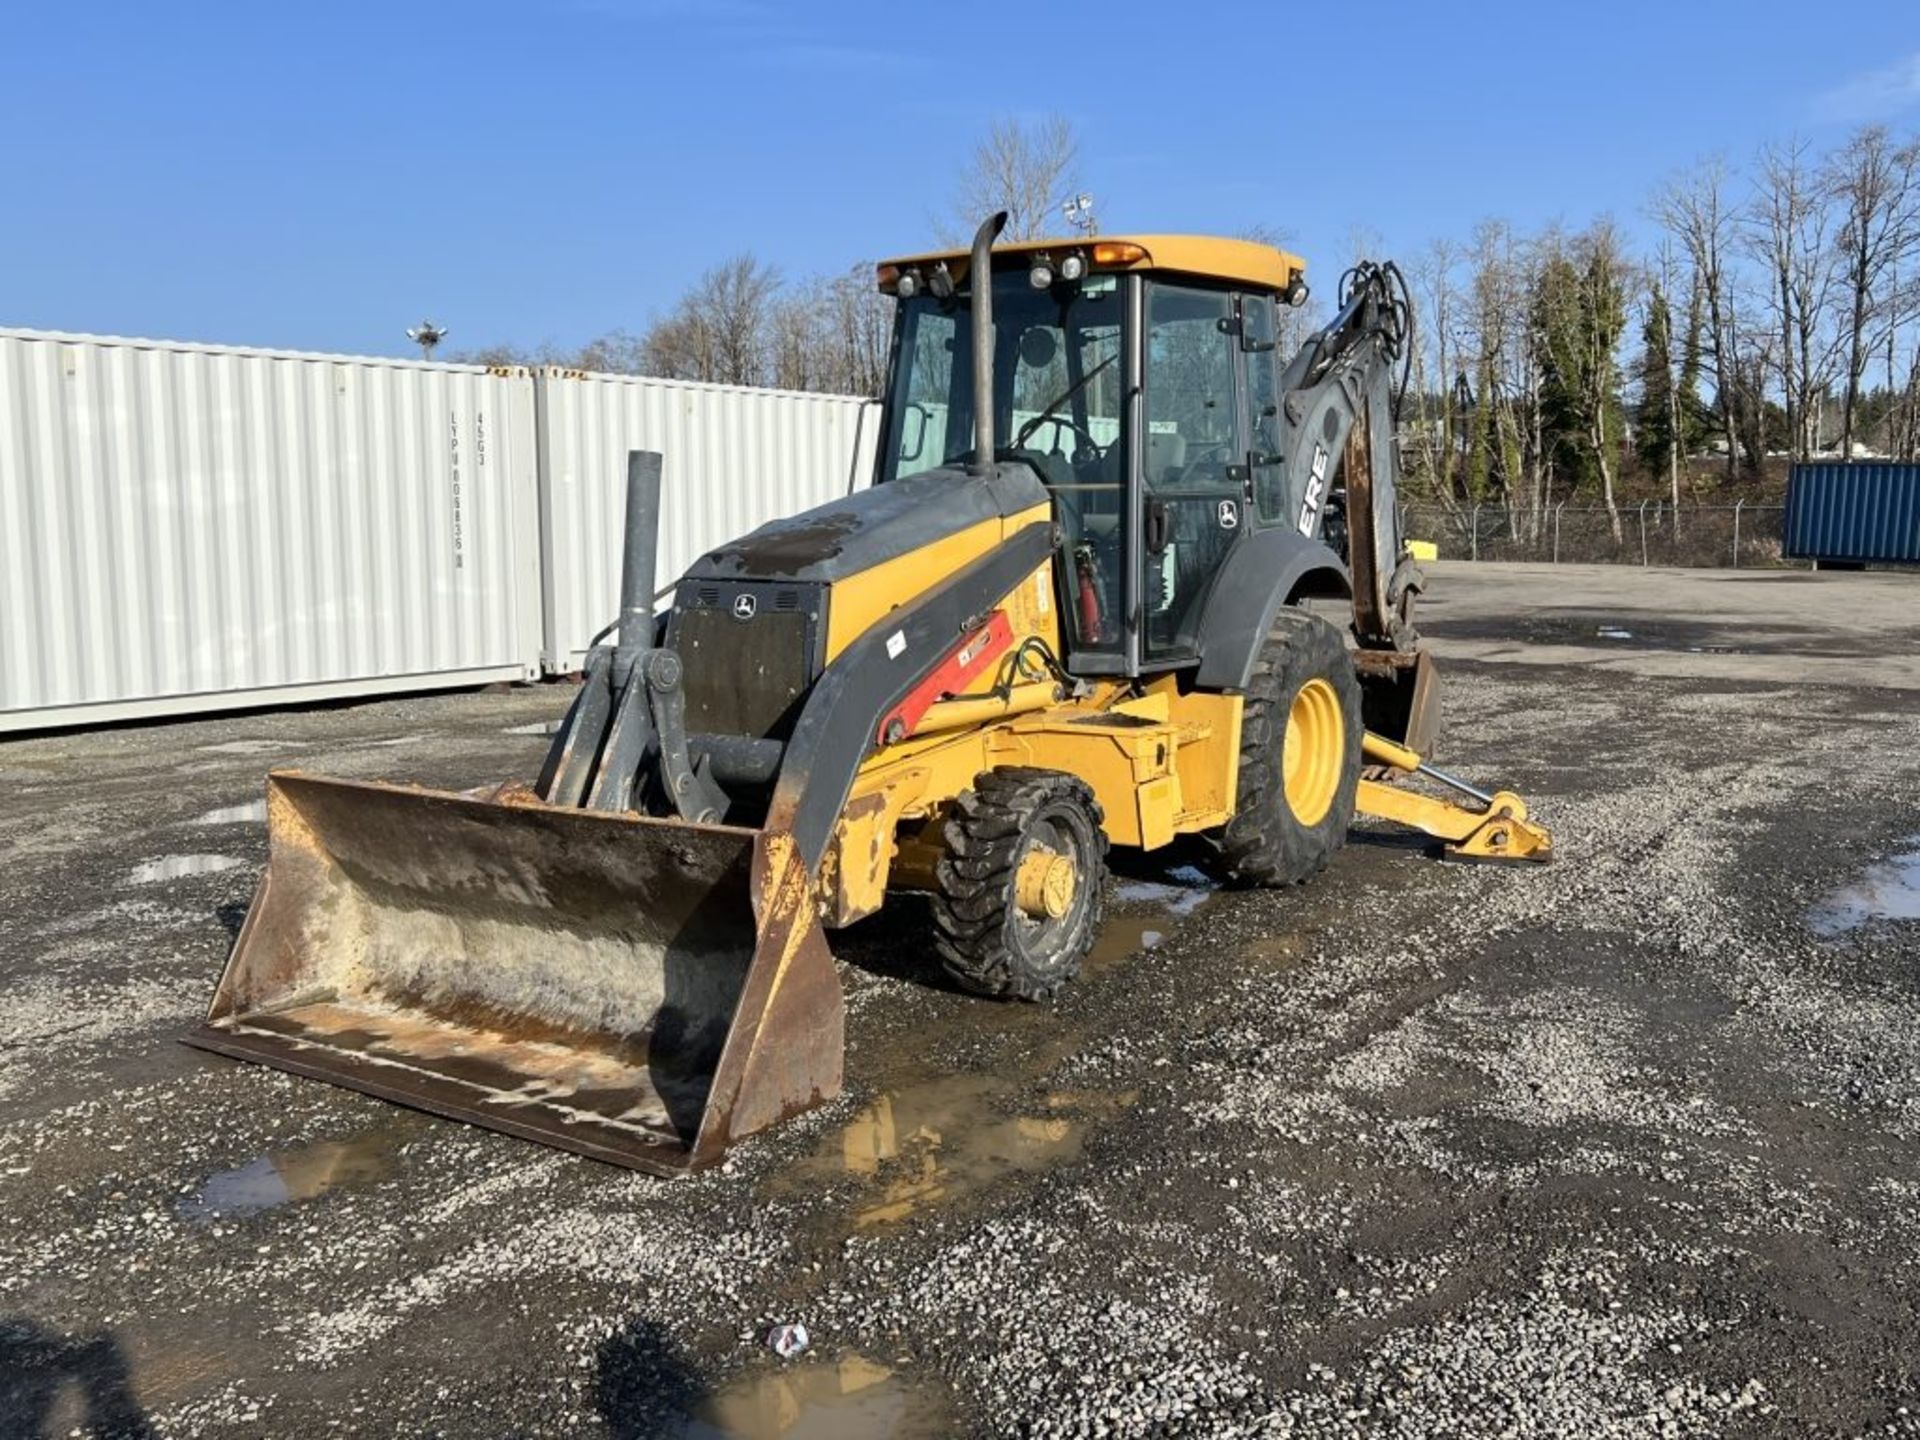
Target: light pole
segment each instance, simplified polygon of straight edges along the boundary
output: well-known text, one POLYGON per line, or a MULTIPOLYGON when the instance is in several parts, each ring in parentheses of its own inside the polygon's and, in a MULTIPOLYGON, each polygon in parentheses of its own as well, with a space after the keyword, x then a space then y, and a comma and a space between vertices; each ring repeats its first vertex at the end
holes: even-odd
POLYGON ((447 329, 427 319, 406 331, 406 336, 420 347, 423 359, 431 361, 434 349, 447 334, 447 329))

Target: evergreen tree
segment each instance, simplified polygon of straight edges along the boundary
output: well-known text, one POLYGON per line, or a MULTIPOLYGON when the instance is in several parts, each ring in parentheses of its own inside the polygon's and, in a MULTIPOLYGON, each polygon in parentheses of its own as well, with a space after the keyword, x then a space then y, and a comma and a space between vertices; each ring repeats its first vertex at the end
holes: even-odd
POLYGON ((1643 349, 1634 369, 1639 395, 1634 411, 1634 444, 1641 464, 1648 476, 1665 477, 1675 447, 1684 443, 1678 431, 1673 362, 1672 316, 1667 295, 1657 279, 1651 283, 1642 332, 1643 349))
POLYGON ((1626 326, 1625 269, 1612 229, 1603 222, 1547 256, 1539 270, 1532 309, 1544 356, 1541 401, 1544 438, 1557 472, 1568 477, 1575 491, 1597 479, 1616 542, 1622 535, 1614 484, 1622 417, 1615 353, 1626 326))
POLYGON ((1494 452, 1496 439, 1494 430, 1497 378, 1491 353, 1483 353, 1479 358, 1477 368, 1477 400, 1470 414, 1470 435, 1466 469, 1467 497, 1479 502, 1493 493, 1494 452))
POLYGON ((1697 278, 1689 291, 1686 332, 1682 343, 1679 388, 1680 433, 1683 457, 1698 453, 1716 426, 1714 410, 1700 392, 1706 342, 1705 315, 1702 290, 1697 278))

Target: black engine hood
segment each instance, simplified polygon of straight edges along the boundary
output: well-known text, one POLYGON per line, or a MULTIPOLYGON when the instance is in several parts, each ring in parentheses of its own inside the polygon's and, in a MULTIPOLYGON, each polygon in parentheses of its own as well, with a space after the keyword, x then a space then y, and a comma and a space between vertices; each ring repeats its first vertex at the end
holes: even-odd
POLYGON ((687 571, 688 578, 741 579, 830 582, 865 571, 986 520, 1007 518, 1048 501, 1049 493, 1031 467, 1017 461, 999 463, 991 476, 976 476, 959 467, 936 469, 877 485, 788 518, 773 521, 705 555, 687 571))

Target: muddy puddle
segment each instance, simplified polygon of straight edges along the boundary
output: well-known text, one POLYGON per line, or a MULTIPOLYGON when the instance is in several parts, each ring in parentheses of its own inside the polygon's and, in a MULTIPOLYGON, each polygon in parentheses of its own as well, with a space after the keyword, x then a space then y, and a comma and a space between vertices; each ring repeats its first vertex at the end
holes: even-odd
POLYGON ((927 1388, 913 1384, 901 1371, 856 1354, 836 1361, 804 1361, 783 1369, 744 1377, 712 1395, 678 1426, 663 1432, 677 1440, 928 1440, 951 1433, 946 1405, 927 1388))
MULTIPOLYGON (((855 1230, 895 1224, 990 1189, 1010 1176, 1038 1172, 1079 1159, 1089 1133, 1136 1104, 1140 1093, 1037 1087, 1035 1083, 1083 1047, 1087 1035, 1058 1030, 1024 1056, 1018 1072, 927 1074, 923 1061, 910 1063, 911 1082, 892 1086, 854 1113, 848 1122, 823 1134, 814 1152, 770 1181, 775 1190, 812 1193, 824 1182, 838 1187, 851 1176, 856 1182, 845 1211, 855 1230)), ((1183 866, 1117 880, 1100 934, 1082 967, 1086 975, 1160 947, 1217 892, 1212 882, 1195 868, 1183 866)))
POLYGON ((1102 929, 1082 966, 1089 975, 1138 953, 1159 948, 1180 924, 1210 900, 1218 889, 1214 882, 1193 866, 1172 867, 1157 878, 1116 878, 1102 929))
POLYGON ((855 1176, 860 1182, 850 1212, 856 1229, 901 1222, 921 1212, 985 1190, 1008 1175, 1042 1170, 1078 1158, 1089 1127, 1133 1105, 1138 1091, 1113 1093, 1060 1089, 1017 1106, 1006 1103, 1013 1087, 1000 1076, 962 1074, 942 1077, 884 1093, 857 1112, 849 1122, 826 1135, 815 1155, 791 1179, 801 1189, 817 1176, 855 1176))
POLYGON ((1920 835, 1909 840, 1905 851, 1869 868, 1857 881, 1832 893, 1809 910, 1808 923, 1816 935, 1831 939, 1875 920, 1920 920, 1920 835))
POLYGON ((210 826, 239 823, 262 822, 266 819, 267 805, 266 798, 262 797, 248 802, 216 808, 208 811, 188 823, 197 826, 210 826))
POLYGON ((1082 963, 1083 973, 1090 975, 1139 953, 1159 948, 1171 927, 1166 916, 1119 914, 1109 912, 1093 945, 1082 963))
POLYGON ((129 873, 127 883, 136 885, 156 883, 174 879, 222 872, 239 867, 244 862, 234 857, 212 854, 175 854, 142 863, 129 873))
POLYGON ((1170 868, 1159 878, 1121 878, 1116 881, 1112 896, 1117 905, 1129 907, 1139 905, 1156 907, 1175 917, 1183 918, 1191 914, 1212 897, 1219 887, 1215 882, 1196 867, 1183 865, 1170 868))
POLYGON ((176 1208, 185 1219, 201 1223, 245 1217, 297 1201, 311 1199, 341 1186, 371 1183, 389 1172, 401 1140, 389 1131, 373 1131, 347 1140, 320 1143, 268 1153, 247 1164, 212 1175, 197 1192, 182 1199, 176 1208))

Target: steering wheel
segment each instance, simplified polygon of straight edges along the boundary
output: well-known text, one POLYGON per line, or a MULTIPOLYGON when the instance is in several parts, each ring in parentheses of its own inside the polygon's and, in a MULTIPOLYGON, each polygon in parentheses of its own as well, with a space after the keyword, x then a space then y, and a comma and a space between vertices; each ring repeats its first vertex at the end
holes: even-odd
POLYGON ((1055 426, 1053 438, 1055 452, 1059 452, 1059 442, 1063 432, 1076 438, 1080 443, 1069 455, 1075 465, 1084 464, 1087 453, 1102 453, 1102 449, 1089 430, 1067 415, 1050 413, 1038 416, 1026 423, 1015 436, 1016 446, 1025 447, 1034 430, 1043 424, 1055 426))

